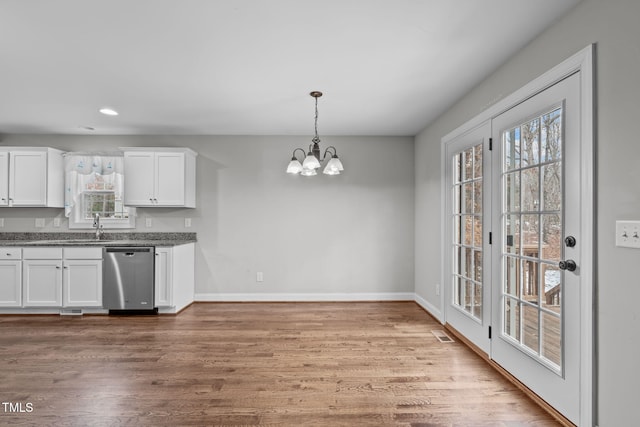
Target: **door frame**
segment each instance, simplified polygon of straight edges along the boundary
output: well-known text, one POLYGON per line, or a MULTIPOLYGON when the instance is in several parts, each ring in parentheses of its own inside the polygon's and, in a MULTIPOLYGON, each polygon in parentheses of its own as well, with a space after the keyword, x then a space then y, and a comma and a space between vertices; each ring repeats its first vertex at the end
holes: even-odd
MULTIPOLYGON (((591 44, 490 107, 445 136, 441 140, 441 278, 440 283, 445 285, 448 274, 445 253, 448 246, 445 227, 446 167, 446 144, 487 121, 492 119, 576 72, 580 72, 580 138, 581 211, 583 215, 581 231, 584 248, 581 264, 590 268, 581 268, 580 325, 580 404, 579 425, 592 426, 596 420, 595 365, 595 304, 595 257, 594 253, 595 225, 594 139, 595 135, 594 96, 594 57, 595 45, 591 44)), ((445 292, 440 292, 441 321, 446 324, 445 292)))

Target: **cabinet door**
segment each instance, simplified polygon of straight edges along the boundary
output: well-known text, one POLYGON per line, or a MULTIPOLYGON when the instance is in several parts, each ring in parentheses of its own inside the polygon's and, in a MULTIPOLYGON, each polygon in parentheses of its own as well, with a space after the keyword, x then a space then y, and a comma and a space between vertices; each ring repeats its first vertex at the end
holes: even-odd
POLYGON ((155 155, 155 205, 164 206, 185 206, 185 154, 176 152, 157 152, 155 155))
POLYGON ((62 260, 23 260, 24 307, 60 307, 62 304, 62 260))
POLYGON ((9 204, 9 152, 0 152, 0 206, 8 206, 9 204))
POLYGON ((155 206, 154 183, 154 159, 155 157, 153 152, 124 152, 124 199, 125 205, 136 206, 155 206))
POLYGON ((157 307, 172 306, 172 249, 167 247, 156 247, 155 254, 155 306, 157 307))
POLYGON ((63 270, 63 294, 65 307, 102 307, 102 260, 84 260, 65 260, 63 270))
POLYGON ((9 206, 46 206, 47 184, 47 153, 35 151, 11 151, 9 161, 9 206))
POLYGON ((0 307, 20 307, 22 304, 22 262, 18 260, 4 260, 0 262, 0 307))

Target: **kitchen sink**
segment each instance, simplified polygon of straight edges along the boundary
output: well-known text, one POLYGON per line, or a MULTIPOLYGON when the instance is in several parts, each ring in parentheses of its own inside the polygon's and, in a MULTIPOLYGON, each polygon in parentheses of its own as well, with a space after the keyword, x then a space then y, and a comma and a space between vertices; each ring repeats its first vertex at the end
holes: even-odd
POLYGON ((108 243, 115 242, 115 240, 103 239, 99 240, 95 239, 61 239, 59 240, 44 240, 31 242, 31 243, 44 244, 58 245, 67 244, 77 244, 98 245, 108 243))

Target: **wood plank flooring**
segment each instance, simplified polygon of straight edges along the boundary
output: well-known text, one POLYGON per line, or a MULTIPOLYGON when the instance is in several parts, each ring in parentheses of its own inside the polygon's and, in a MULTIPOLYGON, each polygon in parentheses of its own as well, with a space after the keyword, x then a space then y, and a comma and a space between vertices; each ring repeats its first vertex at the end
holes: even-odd
POLYGON ((110 426, 251 425, 326 426, 557 426, 556 421, 461 343, 440 343, 430 331, 443 328, 413 302, 365 302, 355 303, 196 303, 177 316, 87 316, 76 318, 53 316, 0 316, 0 401, 34 405, 32 412, 12 413, 0 406, 0 425, 110 426))

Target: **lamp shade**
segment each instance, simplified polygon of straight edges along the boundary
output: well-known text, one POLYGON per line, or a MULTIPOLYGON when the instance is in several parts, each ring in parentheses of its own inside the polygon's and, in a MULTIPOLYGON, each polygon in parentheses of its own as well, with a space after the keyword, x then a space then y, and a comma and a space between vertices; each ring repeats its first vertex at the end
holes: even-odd
POLYGON ((338 155, 334 155, 329 161, 326 166, 325 170, 330 168, 331 169, 335 169, 340 172, 344 170, 343 166, 340 160, 337 156, 338 155))
POLYGON ((303 162, 303 168, 306 169, 317 169, 321 166, 319 161, 310 151, 305 158, 303 162))
POLYGON ((324 168, 323 173, 327 175, 339 175, 340 173, 340 171, 336 168, 331 167, 327 164, 328 165, 324 168))
POLYGON ((297 159, 293 158, 290 162, 287 168, 286 172, 292 174, 296 174, 300 173, 303 169, 302 165, 297 159))
POLYGON ((306 169, 304 167, 301 173, 302 176, 313 176, 317 175, 316 169, 306 169))

